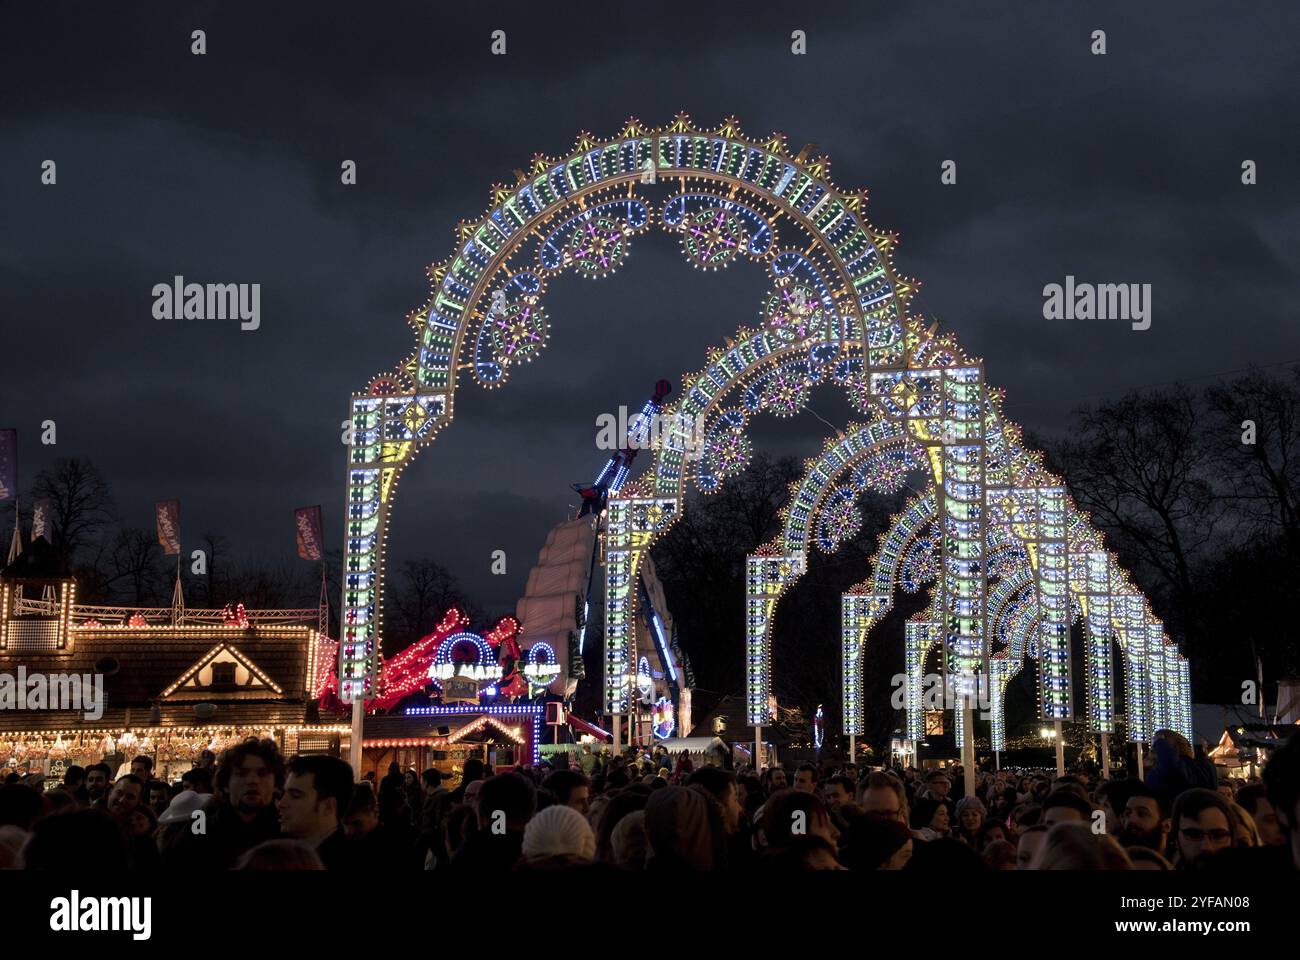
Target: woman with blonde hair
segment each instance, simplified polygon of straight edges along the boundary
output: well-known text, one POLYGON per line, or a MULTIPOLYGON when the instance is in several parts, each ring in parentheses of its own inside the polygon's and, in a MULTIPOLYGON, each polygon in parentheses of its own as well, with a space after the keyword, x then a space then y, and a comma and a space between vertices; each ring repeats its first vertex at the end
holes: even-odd
POLYGON ((1229 801, 1228 806, 1232 814, 1233 846, 1242 847, 1258 847, 1263 845, 1260 833, 1254 819, 1246 809, 1234 801, 1229 801))
POLYGON ((1129 870, 1133 868, 1129 856, 1113 837, 1105 834, 1094 834, 1088 824, 1075 822, 1062 822, 1051 827, 1042 846, 1029 869, 1042 870, 1129 870))

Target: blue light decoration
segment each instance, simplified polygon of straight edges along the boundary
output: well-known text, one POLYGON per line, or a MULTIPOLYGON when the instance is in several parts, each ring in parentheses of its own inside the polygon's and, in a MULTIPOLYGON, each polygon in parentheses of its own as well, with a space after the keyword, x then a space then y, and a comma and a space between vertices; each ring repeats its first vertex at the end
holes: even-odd
POLYGON ((540 761, 541 727, 544 717, 544 706, 540 704, 516 704, 512 705, 494 705, 434 706, 408 707, 405 711, 406 716, 455 717, 477 717, 481 716, 531 718, 532 724, 532 763, 537 765, 540 761))
POLYGON ((823 705, 819 704, 815 712, 813 725, 814 743, 815 749, 821 751, 824 741, 824 714, 823 705))
POLYGON ((532 685, 536 687, 546 687, 560 673, 560 666, 558 658, 551 645, 543 641, 537 641, 528 650, 522 671, 532 685))
POLYGON ((495 681, 501 676, 494 653, 481 635, 467 631, 461 631, 447 638, 439 645, 430 673, 431 679, 444 680, 454 676, 467 676, 480 681, 495 681), (472 646, 477 652, 477 659, 474 663, 453 660, 453 649, 466 644, 472 646))
POLYGON ((674 685, 678 682, 675 660, 672 654, 670 646, 665 638, 663 626, 658 612, 652 611, 650 619, 655 633, 661 660, 668 669, 670 678, 674 685))
POLYGON ((673 703, 666 697, 661 697, 654 703, 652 732, 656 738, 663 740, 670 738, 675 730, 675 712, 673 703))

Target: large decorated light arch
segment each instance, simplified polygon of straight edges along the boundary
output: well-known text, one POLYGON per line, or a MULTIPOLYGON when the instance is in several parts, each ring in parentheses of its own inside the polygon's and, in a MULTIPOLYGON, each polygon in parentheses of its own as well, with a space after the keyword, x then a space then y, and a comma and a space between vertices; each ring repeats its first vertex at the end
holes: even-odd
MULTIPOLYGON (((511 185, 494 185, 487 214, 458 226, 454 253, 429 269, 430 300, 407 316, 417 339, 412 353, 351 398, 339 693, 345 702, 373 693, 383 621, 384 547, 398 480, 406 466, 453 418, 455 392, 463 376, 488 389, 505 386, 513 368, 542 354, 552 321, 545 304, 548 280, 567 270, 594 280, 616 271, 638 236, 656 227, 677 237, 686 260, 698 269, 715 270, 746 260, 765 270, 769 282, 758 329, 743 328, 710 354, 705 369, 684 379, 647 473, 610 500, 606 520, 605 708, 616 716, 626 711, 634 684, 636 577, 642 556, 683 510, 688 481, 709 492, 743 468, 752 448, 745 426, 756 413, 791 415, 803 408, 815 384, 837 382, 877 428, 920 451, 935 479, 935 528, 943 542, 935 603, 958 692, 969 696, 987 657, 987 538, 995 486, 1007 487, 1012 508, 1031 514, 1041 602, 1050 607, 1051 623, 1040 633, 1039 656, 1059 661, 1069 605, 1065 537, 1056 492, 1021 485, 1007 437, 1019 435, 1013 425, 989 431, 999 394, 985 386, 982 363, 906 312, 916 284, 897 275, 890 260, 897 236, 872 227, 863 216, 866 193, 841 191, 829 180, 829 160, 788 151, 782 135, 751 141, 733 118, 703 130, 681 115, 665 127, 649 129, 633 119, 610 141, 582 134, 563 158, 536 157, 511 185), (702 459, 690 455, 701 424, 707 443, 702 459)), ((751 618, 770 617, 770 604, 800 567, 800 556, 787 552, 750 563, 751 618)), ((1042 709, 1049 718, 1068 718, 1071 706, 1054 681, 1042 709)), ((767 701, 750 689, 750 721, 767 723, 767 701)), ((848 507, 836 499, 826 532, 851 519, 848 507)))
MULTIPOLYGON (((990 445, 1009 451, 1003 462, 1023 486, 1000 489, 1003 507, 995 511, 987 532, 989 588, 987 611, 993 641, 1004 648, 991 654, 984 683, 989 684, 994 749, 1002 749, 1005 685, 1024 663, 1026 646, 1035 661, 1043 629, 1053 627, 1043 615, 1061 597, 1066 605, 1061 660, 1068 671, 1070 625, 1080 620, 1085 631, 1087 725, 1090 730, 1107 734, 1115 731, 1111 642, 1119 644, 1132 690, 1152 691, 1147 699, 1129 697, 1129 739, 1145 740, 1149 697, 1168 698, 1167 724, 1182 732, 1190 727, 1190 697, 1183 660, 1166 637, 1158 641, 1163 660, 1130 655, 1131 646, 1111 613, 1135 591, 1084 515, 1071 504, 1055 478, 1041 469, 1040 458, 1023 450, 1015 431, 995 444, 994 432, 1001 430, 996 401, 989 421, 990 445), (1068 589, 1058 589, 1059 579, 1041 575, 1057 571, 1037 561, 1033 510, 1044 500, 1041 488, 1048 491, 1046 515, 1061 517, 1068 551, 1068 589), (1031 479, 1039 488, 1024 488, 1031 479)), ((751 584, 759 585, 747 601, 750 628, 750 691, 756 702, 766 695, 766 667, 772 610, 779 595, 806 568, 808 540, 829 554, 859 530, 861 519, 854 501, 870 489, 884 494, 900 488, 919 463, 910 449, 887 430, 850 424, 833 440, 827 440, 822 456, 806 461, 804 478, 792 485, 782 537, 750 558, 751 584), (763 592, 762 570, 778 569, 771 558, 785 554, 778 589, 763 592)), ((881 536, 869 578, 842 596, 844 732, 862 734, 862 658, 869 630, 889 612, 896 588, 915 593, 934 581, 941 568, 933 480, 908 501, 881 536)), ((921 738, 922 663, 941 632, 934 610, 914 617, 904 628, 908 669, 907 728, 910 739, 921 738)), ((1064 675, 1065 696, 1069 695, 1069 676, 1059 662, 1039 665, 1040 705, 1057 696, 1051 677, 1064 675)), ((955 712, 957 739, 961 739, 964 713, 955 712)))

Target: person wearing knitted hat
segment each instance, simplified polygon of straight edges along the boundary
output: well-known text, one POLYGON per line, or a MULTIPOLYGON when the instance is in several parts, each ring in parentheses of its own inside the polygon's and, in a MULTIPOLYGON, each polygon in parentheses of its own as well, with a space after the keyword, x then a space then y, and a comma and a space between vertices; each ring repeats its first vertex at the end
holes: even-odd
POLYGON ((956 804, 956 821, 955 828, 952 832, 952 837, 977 848, 977 839, 979 831, 987 815, 987 810, 984 804, 978 797, 962 797, 956 804))
POLYGON ((596 842, 594 834, 585 817, 571 806, 553 805, 537 813, 528 823, 524 833, 522 851, 526 867, 535 869, 564 868, 589 864, 595 858, 596 842))

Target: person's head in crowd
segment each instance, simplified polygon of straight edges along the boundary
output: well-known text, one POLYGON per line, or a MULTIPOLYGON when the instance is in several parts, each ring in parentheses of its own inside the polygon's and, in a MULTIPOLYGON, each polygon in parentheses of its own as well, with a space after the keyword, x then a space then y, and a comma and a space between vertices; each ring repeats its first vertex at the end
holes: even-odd
POLYGON ((1143 784, 1139 784, 1129 795, 1123 812, 1119 837, 1121 844, 1126 847, 1144 847, 1160 853, 1166 849, 1172 822, 1159 794, 1143 784))
POLYGON ((1177 795, 1172 812, 1171 847, 1176 853, 1176 864, 1181 870, 1200 867, 1209 856, 1233 845, 1233 816, 1228 803, 1218 792, 1202 788, 1192 788, 1177 795))
POLYGON ((1010 841, 1006 826, 998 820, 986 820, 980 827, 975 840, 975 849, 983 853, 990 844, 1000 841, 1010 841))
POLYGON ((148 798, 147 805, 153 810, 156 815, 167 809, 171 799, 171 795, 166 783, 159 780, 149 780, 146 785, 148 798))
POLYGON ((946 800, 951 789, 951 780, 947 773, 941 770, 933 770, 926 776, 926 785, 929 798, 941 801, 946 800))
POLYGON ((318 845, 341 828, 342 819, 349 808, 355 788, 352 768, 339 758, 323 755, 297 756, 290 761, 283 793, 277 804, 282 834, 318 845))
POLYGON ((378 804, 373 788, 369 783, 364 782, 356 786, 351 803, 344 819, 344 829, 349 836, 366 836, 380 826, 378 804))
POLYGON ((842 870, 846 868, 839 862, 837 847, 823 837, 811 835, 798 835, 790 838, 786 844, 779 848, 770 848, 764 851, 758 861, 759 868, 764 871, 788 873, 816 870, 842 870))
POLYGON ((898 819, 873 817, 858 814, 849 818, 843 857, 843 864, 851 869, 864 870, 901 870, 913 854, 913 838, 911 830, 898 819))
POLYGON ((136 806, 141 804, 144 796, 144 783, 133 774, 128 774, 119 778, 113 785, 108 797, 107 808, 109 812, 123 821, 136 806))
POLYGON ((204 749, 200 754, 196 766, 200 768, 211 770, 216 767, 216 755, 209 749, 204 749))
POLYGON ((828 808, 832 810, 836 810, 854 801, 854 781, 844 774, 836 774, 826 779, 822 785, 822 797, 828 808))
POLYGON ((584 815, 575 808, 559 803, 542 811, 528 820, 523 832, 522 853, 528 866, 561 868, 589 863, 595 859, 596 845, 595 837, 584 815))
POLYGON ((85 769, 79 765, 74 764, 68 766, 65 770, 62 787, 65 790, 75 792, 84 786, 85 780, 85 769))
POLYGON ((987 844, 979 851, 986 870, 1016 870, 1018 866, 1017 859, 1017 848, 1005 839, 994 839, 987 844))
POLYGON ((1016 804, 1017 793, 1014 787, 1009 787, 994 792, 991 799, 990 812, 990 817, 1003 821, 1008 821, 1016 804))
POLYGON ((947 805, 933 797, 926 797, 917 801, 912 808, 911 819, 911 828, 925 833, 923 838, 928 839, 948 836, 951 828, 951 823, 947 805))
POLYGON ((275 800, 276 791, 284 785, 285 775, 284 760, 274 740, 249 738, 227 750, 216 777, 217 787, 244 819, 250 820, 271 808, 275 800))
POLYGON ((1136 777, 1104 781, 1097 787, 1096 794, 1097 806, 1103 811, 1105 832, 1119 837, 1123 830, 1123 816, 1129 798, 1143 785, 1136 777))
POLYGON ((477 815, 479 829, 491 831, 499 835, 502 830, 508 833, 522 833, 536 809, 536 790, 531 782, 518 773, 506 772, 492 777, 484 781, 478 796, 477 815))
POLYGON ((983 824, 987 813, 985 805, 977 796, 964 796, 956 802, 956 832, 968 842, 974 842, 980 828, 983 824))
POLYGON ((149 804, 139 804, 130 811, 124 822, 126 830, 130 837, 152 838, 156 833, 158 825, 158 816, 149 804))
POLYGON ((644 809, 644 823, 647 841, 647 870, 710 871, 725 867, 725 833, 720 806, 701 788, 669 786, 651 793, 644 809))
POLYGON ((840 833, 829 816, 826 806, 816 794, 795 790, 784 790, 772 795, 765 806, 762 827, 762 839, 767 847, 782 847, 792 836, 805 835, 820 835, 834 845, 838 843, 840 833))
POLYGON ((1012 810, 1011 819, 1019 830, 1040 823, 1042 818, 1042 808, 1040 804, 1031 802, 1019 804, 1012 810))
POLYGON ((14 826, 26 831, 30 830, 33 824, 48 812, 49 803, 41 793, 26 784, 16 783, 0 787, 0 826, 14 826))
POLYGON ((1025 870, 1030 869, 1033 862, 1044 844, 1049 827, 1042 824, 1034 824, 1024 828, 1020 832, 1017 845, 1017 869, 1025 870))
POLYGON ((314 848, 302 841, 287 839, 272 839, 264 842, 245 852, 236 863, 233 870, 324 870, 325 866, 314 848))
POLYGON ((462 770, 461 785, 467 785, 467 784, 484 778, 486 774, 486 766, 484 761, 478 757, 469 757, 463 762, 462 770))
POLYGON ((1229 801, 1229 808, 1232 814, 1233 828, 1233 846, 1255 847, 1262 846, 1262 841, 1255 821, 1247 811, 1235 801, 1229 801))
POLYGON ((1216 791, 1227 800, 1234 803, 1236 796, 1235 788, 1232 780, 1228 778, 1221 778, 1216 785, 1216 791))
POLYGON ((815 791, 818 783, 818 769, 815 763, 805 762, 799 766, 795 773, 793 788, 798 791, 806 793, 811 793, 815 791))
POLYGON ((1285 841, 1290 847, 1294 867, 1300 871, 1300 734, 1293 734, 1284 745, 1273 751, 1263 773, 1264 785, 1285 841))
POLYGON ((1158 852, 1147 847, 1137 846, 1131 846, 1125 848, 1134 870, 1172 870, 1173 866, 1167 859, 1158 852))
POLYGON ((1285 838, 1279 825, 1276 812, 1262 784, 1248 784, 1240 789, 1237 794, 1237 801, 1253 818, 1263 846, 1285 844, 1285 838))
POLYGON ((590 782, 587 776, 577 769, 560 769, 549 775, 543 782, 543 787, 555 796, 560 804, 572 808, 585 817, 590 807, 590 782))
POLYGON ((477 814, 473 807, 465 804, 458 804, 448 811, 443 824, 444 841, 446 849, 454 853, 477 828, 477 814))
POLYGON ((0 871, 7 870, 20 870, 24 867, 22 854, 23 848, 29 839, 29 832, 13 825, 0 826, 0 871))
POLYGON ((213 790, 212 772, 209 768, 195 767, 181 775, 182 790, 189 789, 200 795, 212 794, 213 790))
POLYGON ((784 768, 778 766, 771 768, 767 771, 768 785, 768 795, 780 790, 788 788, 788 780, 784 768))
POLYGON ((111 771, 108 765, 101 762, 87 767, 85 783, 90 800, 94 802, 107 796, 108 788, 111 781, 111 771))
POLYGON ((623 816, 614 826, 609 836, 610 856, 601 859, 622 870, 644 870, 648 846, 645 828, 645 816, 644 809, 637 809, 623 816))
POLYGON ((116 873, 126 870, 129 862, 126 836, 118 821, 102 809, 92 808, 45 817, 34 824, 22 854, 24 869, 34 871, 67 871, 116 873))
POLYGON ((429 768, 424 770, 420 777, 422 790, 427 797, 437 792, 441 787, 442 781, 442 772, 435 768, 429 768))
POLYGON ((1093 812, 1092 806, 1085 796, 1078 791, 1067 786, 1053 791, 1044 799, 1042 806, 1042 823, 1050 827, 1060 823, 1074 822, 1090 824, 1093 812))
POLYGON ((751 816, 761 805, 764 798, 762 783, 759 777, 752 772, 742 774, 736 779, 738 801, 747 816, 751 816))
POLYGON ((485 779, 481 778, 466 783, 463 796, 463 802, 477 813, 480 795, 485 779))
POLYGON ((62 789, 56 789, 47 792, 43 795, 49 806, 49 813, 57 813, 79 808, 80 804, 73 793, 62 789))
POLYGON ((129 772, 133 775, 140 779, 142 783, 148 783, 152 778, 152 774, 154 763, 152 758, 146 755, 138 755, 131 760, 129 772))
MULTIPOLYGON (((613 863, 616 856, 613 849, 613 835, 620 822, 633 813, 644 810, 649 794, 624 790, 611 796, 606 795, 607 801, 598 819, 594 821, 594 828, 597 840, 597 859, 606 863, 613 863)), ((644 855, 644 820, 641 826, 643 850, 644 855)))
POLYGON ((1153 736, 1153 747, 1156 742, 1162 741, 1170 746, 1175 754, 1179 757, 1190 759, 1194 758, 1194 751, 1190 743, 1181 733, 1168 729, 1156 730, 1153 736))
POLYGON ((1042 845, 1030 865, 1031 870, 1131 870, 1131 862, 1117 842, 1107 834, 1094 834, 1090 822, 1062 821, 1048 828, 1042 845))
POLYGON ((865 814, 874 818, 894 820, 906 824, 910 821, 905 789, 902 783, 894 776, 881 772, 872 772, 863 780, 858 797, 858 805, 865 814))
POLYGON ((216 801, 211 794, 199 794, 190 790, 182 790, 171 802, 166 810, 158 816, 158 822, 165 828, 178 827, 188 830, 196 821, 194 815, 196 811, 210 809, 216 801))
POLYGON ((729 834, 735 834, 740 828, 740 822, 744 812, 739 802, 734 774, 730 771, 715 767, 704 766, 693 772, 688 779, 687 785, 697 785, 713 796, 720 806, 725 830, 729 834))
MULTIPOLYGON (((589 823, 593 825, 593 831, 595 831, 611 798, 608 794, 599 794, 590 800, 588 810, 586 815, 589 823)), ((655 789, 654 784, 652 783, 650 788, 655 789)))

